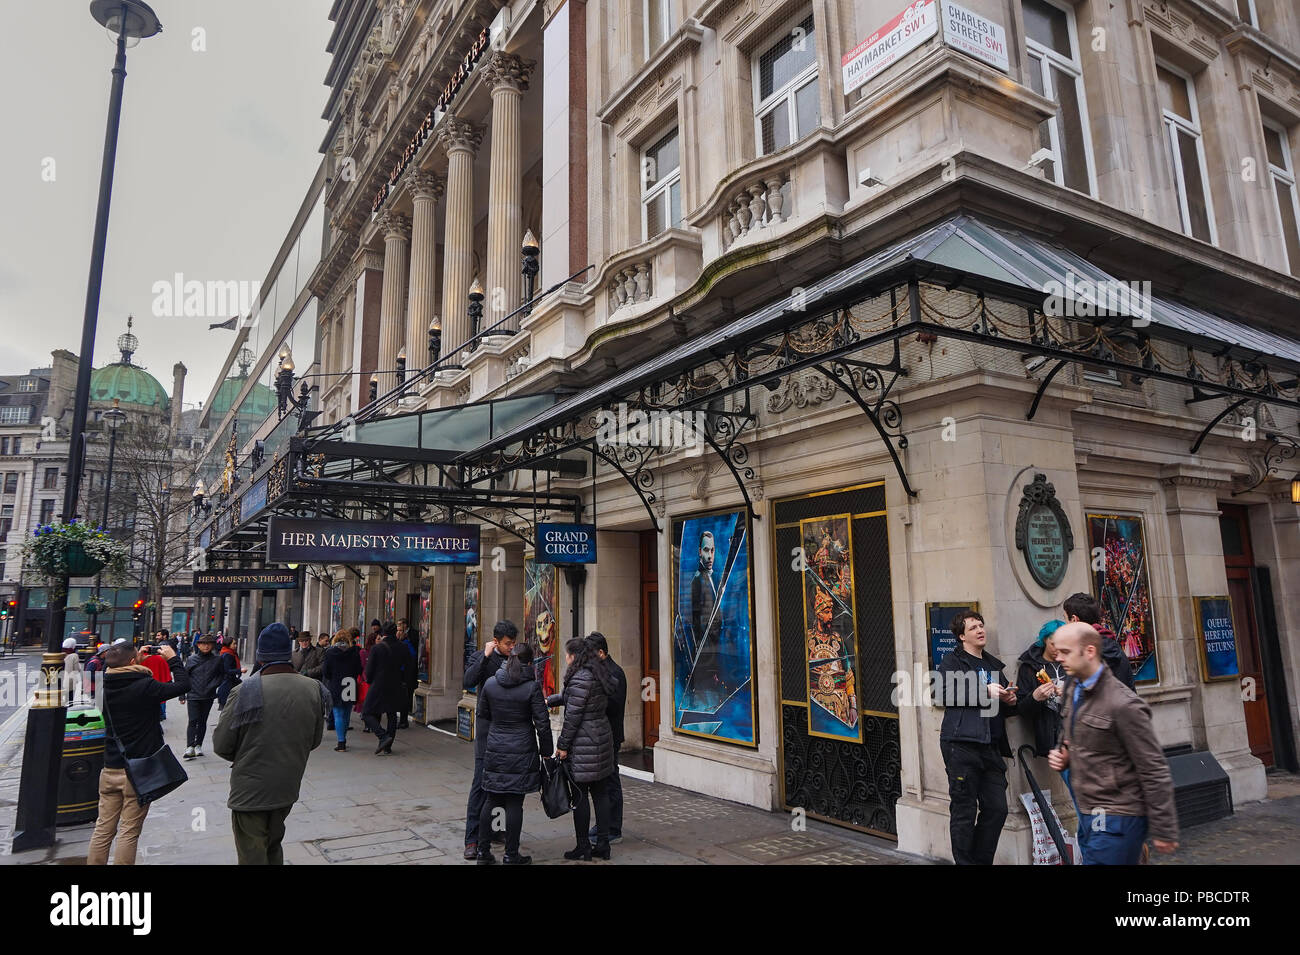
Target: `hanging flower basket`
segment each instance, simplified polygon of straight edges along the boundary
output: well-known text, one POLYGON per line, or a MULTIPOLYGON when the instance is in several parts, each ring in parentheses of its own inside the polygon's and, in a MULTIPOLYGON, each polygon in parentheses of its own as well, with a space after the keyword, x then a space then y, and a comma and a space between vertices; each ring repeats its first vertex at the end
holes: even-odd
POLYGON ((24 567, 30 570, 49 586, 53 597, 63 596, 68 577, 84 577, 103 572, 114 586, 125 580, 130 553, 126 545, 115 540, 101 530, 74 519, 66 524, 61 522, 38 526, 22 548, 24 567))
POLYGON ((70 542, 65 547, 65 557, 69 577, 85 577, 92 576, 100 572, 104 566, 104 562, 89 555, 82 543, 70 542))
POLYGON ((88 616, 105 614, 110 612, 114 609, 114 605, 97 594, 92 594, 81 606, 81 611, 88 616))

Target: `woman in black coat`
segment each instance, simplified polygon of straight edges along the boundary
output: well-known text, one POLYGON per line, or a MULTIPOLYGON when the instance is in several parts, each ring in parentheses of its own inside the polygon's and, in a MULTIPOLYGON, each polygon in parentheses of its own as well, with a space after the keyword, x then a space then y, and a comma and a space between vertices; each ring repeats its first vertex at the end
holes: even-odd
POLYGON ((403 691, 401 662, 396 655, 397 651, 406 652, 397 643, 395 626, 389 623, 386 638, 376 642, 370 651, 366 661, 364 675, 369 687, 362 708, 362 717, 368 729, 376 735, 378 742, 375 753, 390 753, 397 729, 397 713, 400 696, 403 691), (379 716, 385 714, 387 719, 387 731, 381 731, 379 716))
MULTIPOLYGON (((512 650, 508 661, 486 682, 477 704, 479 714, 490 727, 485 741, 482 786, 486 796, 480 816, 479 834, 492 833, 494 816, 503 809, 505 825, 505 864, 529 864, 532 857, 519 855, 524 795, 539 790, 541 785, 539 756, 551 757, 553 745, 549 717, 540 686, 534 679, 531 648, 521 641, 512 650)), ((477 864, 494 864, 490 838, 479 838, 477 864)))
POLYGON ((576 791, 573 818, 577 840, 574 850, 564 853, 565 859, 590 861, 593 856, 610 859, 610 847, 608 839, 609 807, 608 779, 617 770, 612 731, 606 714, 609 694, 614 690, 606 669, 583 638, 574 637, 566 645, 566 667, 563 700, 565 708, 563 725, 557 745, 557 758, 567 760, 576 791), (588 793, 595 806, 597 841, 593 850, 589 837, 590 815, 588 793))
POLYGON ((1040 630, 1037 640, 1020 656, 1017 680, 1018 694, 1016 715, 1028 721, 1032 731, 1035 755, 1045 757, 1057 745, 1062 725, 1062 687, 1065 674, 1057 659, 1052 637, 1056 629, 1063 625, 1064 621, 1054 620, 1044 625, 1040 630))
POLYGON ((360 678, 363 671, 359 649, 353 643, 349 631, 340 629, 334 636, 330 647, 326 649, 322 663, 322 680, 331 693, 335 729, 337 741, 336 751, 346 752, 346 736, 349 725, 351 711, 358 695, 360 678))

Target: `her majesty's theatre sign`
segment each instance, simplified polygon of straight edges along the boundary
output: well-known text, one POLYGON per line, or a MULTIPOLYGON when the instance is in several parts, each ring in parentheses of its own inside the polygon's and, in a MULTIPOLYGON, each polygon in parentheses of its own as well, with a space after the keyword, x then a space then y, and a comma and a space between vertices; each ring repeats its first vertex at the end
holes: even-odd
POLYGON ((267 562, 277 563, 428 564, 448 564, 477 565, 480 560, 480 527, 474 524, 363 522, 272 517, 268 523, 267 562))

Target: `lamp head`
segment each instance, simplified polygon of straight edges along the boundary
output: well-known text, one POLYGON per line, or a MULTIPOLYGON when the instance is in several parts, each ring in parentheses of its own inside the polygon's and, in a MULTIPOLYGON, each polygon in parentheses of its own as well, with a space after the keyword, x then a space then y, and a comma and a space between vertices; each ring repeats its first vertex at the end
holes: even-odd
POLYGON ((530 230, 527 230, 523 240, 521 250, 524 255, 537 255, 540 251, 540 246, 534 234, 530 230))
POLYGON ((91 0, 90 9, 91 16, 114 36, 124 36, 129 39, 140 39, 150 37, 162 32, 162 26, 153 10, 141 0, 91 0))
POLYGON ((483 287, 477 275, 474 279, 468 294, 470 301, 480 302, 484 299, 485 295, 483 287))

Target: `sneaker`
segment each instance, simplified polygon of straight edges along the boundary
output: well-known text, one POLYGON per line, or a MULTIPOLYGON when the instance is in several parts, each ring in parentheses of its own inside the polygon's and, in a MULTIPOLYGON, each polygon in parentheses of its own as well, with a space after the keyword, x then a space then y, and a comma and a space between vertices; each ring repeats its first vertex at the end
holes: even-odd
POLYGON ((195 758, 195 749, 191 746, 186 749, 182 757, 186 759, 191 759, 195 758))
POLYGON ((194 755, 197 757, 202 757, 204 754, 201 745, 194 747, 194 755))
POLYGON ((341 742, 336 745, 335 750, 337 752, 346 752, 346 743, 341 742))
POLYGON ((464 850, 463 858, 468 861, 476 860, 478 855, 476 843, 468 843, 464 850))
MULTIPOLYGON (((623 837, 621 831, 611 831, 607 841, 611 844, 622 841, 623 837)), ((594 844, 598 838, 598 834, 596 828, 589 829, 589 840, 594 844)))

